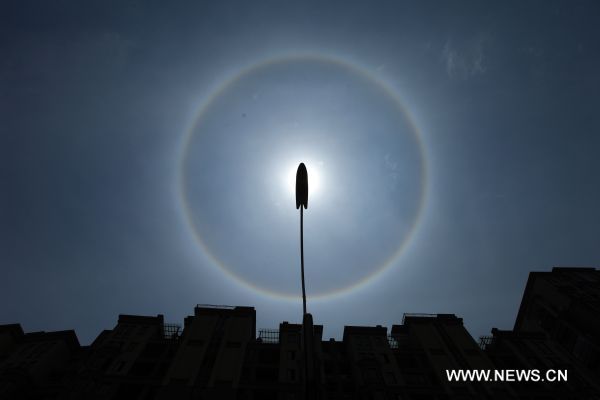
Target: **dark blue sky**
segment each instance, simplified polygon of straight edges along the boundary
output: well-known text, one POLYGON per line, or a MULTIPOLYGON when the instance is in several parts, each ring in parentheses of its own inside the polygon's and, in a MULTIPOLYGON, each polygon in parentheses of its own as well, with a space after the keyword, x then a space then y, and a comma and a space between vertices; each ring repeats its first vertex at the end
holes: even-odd
POLYGON ((600 174, 600 48, 599 8, 594 1, 484 2, 177 2, 11 2, 3 2, 0 23, 0 323, 20 322, 26 330, 76 329, 81 342, 88 343, 103 329, 113 327, 119 313, 165 314, 165 320, 180 323, 197 302, 256 306, 259 329, 300 321, 301 301, 289 297, 299 294, 298 215, 286 182, 288 173, 301 160, 322 178, 317 192, 309 194, 309 208, 305 213, 308 308, 329 336, 340 337, 344 325, 399 324, 404 312, 457 313, 474 336, 487 334, 492 327, 512 328, 529 271, 560 266, 599 266, 600 192, 597 181, 600 174), (312 297, 341 290, 380 270, 387 259, 389 266, 358 287, 332 296, 312 297), (233 274, 260 290, 231 278, 233 274))

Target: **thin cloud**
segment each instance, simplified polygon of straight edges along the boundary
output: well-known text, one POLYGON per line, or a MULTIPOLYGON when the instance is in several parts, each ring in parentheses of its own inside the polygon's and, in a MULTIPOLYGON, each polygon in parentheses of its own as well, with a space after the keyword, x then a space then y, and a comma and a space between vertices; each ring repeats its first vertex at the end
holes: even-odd
POLYGON ((449 77, 455 79, 467 79, 473 76, 484 74, 487 70, 485 52, 485 45, 488 37, 480 34, 478 37, 465 43, 456 43, 449 39, 446 42, 442 51, 442 59, 445 65, 446 71, 449 77))

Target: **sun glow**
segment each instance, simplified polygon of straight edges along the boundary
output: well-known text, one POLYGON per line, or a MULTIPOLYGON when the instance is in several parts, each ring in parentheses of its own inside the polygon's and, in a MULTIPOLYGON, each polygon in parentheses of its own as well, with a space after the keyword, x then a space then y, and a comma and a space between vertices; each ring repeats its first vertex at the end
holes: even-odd
MULTIPOLYGON (((316 162, 304 161, 307 169, 308 177, 308 185, 309 205, 313 197, 319 196, 322 189, 323 178, 321 172, 323 162, 316 162)), ((284 185, 286 193, 290 196, 295 196, 295 185, 297 168, 301 161, 290 165, 287 169, 287 173, 284 179, 284 185)))

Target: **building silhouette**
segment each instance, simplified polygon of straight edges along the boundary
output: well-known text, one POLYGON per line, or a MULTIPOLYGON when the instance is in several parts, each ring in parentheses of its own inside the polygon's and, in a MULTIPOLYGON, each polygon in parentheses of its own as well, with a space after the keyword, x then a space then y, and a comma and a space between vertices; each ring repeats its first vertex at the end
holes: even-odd
MULTIPOLYGON (((345 326, 342 340, 322 340, 323 327, 315 324, 312 338, 306 338, 312 346, 317 379, 314 397, 321 399, 415 399, 600 399, 599 341, 600 335, 600 271, 590 268, 555 268, 550 272, 531 272, 514 328, 506 331, 493 328, 490 336, 483 337, 477 342, 464 327, 462 319, 453 314, 405 314, 400 324, 388 328, 383 326, 345 326), (500 381, 471 381, 448 379, 447 370, 482 371, 542 371, 568 371, 567 381, 526 382, 507 378, 500 381)), ((0 325, 0 399, 304 399, 304 361, 302 325, 282 322, 277 330, 256 330, 256 312, 254 307, 197 305, 192 316, 185 317, 183 326, 165 323, 163 316, 120 315, 114 329, 102 331, 90 346, 80 346, 74 330, 24 333, 19 324, 0 325)))
POLYGON ((568 381, 560 385, 552 384, 541 385, 523 384, 512 384, 522 394, 543 394, 549 398, 599 398, 592 396, 599 393, 600 373, 600 271, 590 268, 553 268, 552 272, 531 272, 529 276, 513 331, 492 330, 492 336, 483 338, 481 345, 498 368, 569 370, 568 381))

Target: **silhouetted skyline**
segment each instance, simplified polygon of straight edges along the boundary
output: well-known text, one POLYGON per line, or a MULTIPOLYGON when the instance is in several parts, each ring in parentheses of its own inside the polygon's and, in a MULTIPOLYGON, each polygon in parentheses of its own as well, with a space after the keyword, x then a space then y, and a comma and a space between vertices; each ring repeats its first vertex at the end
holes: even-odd
POLYGON ((341 337, 344 325, 393 324, 406 312, 456 313, 474 337, 487 334, 491 327, 512 328, 528 272, 559 266, 597 266, 600 255, 596 240, 600 236, 599 145, 599 6, 594 2, 515 2, 508 4, 409 2, 264 2, 83 4, 72 1, 58 4, 9 2, 0 15, 0 256, 0 324, 19 322, 25 331, 75 329, 85 345, 119 313, 138 315, 162 313, 177 321, 187 315, 189 303, 248 304, 259 310, 257 327, 270 327, 301 313, 297 211, 290 179, 300 161, 306 163, 311 184, 311 206, 304 222, 307 295, 315 324, 324 325, 324 337, 341 337))
POLYGON ((190 398, 263 400, 278 399, 361 399, 452 399, 479 398, 504 400, 517 398, 572 399, 594 399, 600 391, 600 318, 600 271, 593 268, 554 268, 550 271, 530 273, 513 330, 494 329, 478 341, 464 328, 463 319, 453 314, 407 314, 391 326, 345 326, 341 340, 323 338, 323 326, 310 324, 310 314, 305 314, 303 325, 282 321, 277 329, 256 329, 256 311, 253 307, 198 304, 183 323, 167 323, 164 315, 148 316, 119 314, 115 327, 102 330, 90 346, 80 346, 74 330, 25 333, 19 324, 0 325, 0 394, 1 398, 110 399, 159 399, 190 398), (488 373, 472 380, 460 374, 488 373))

